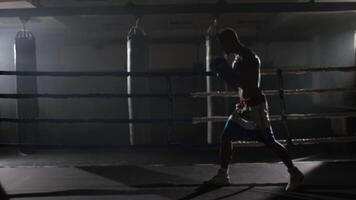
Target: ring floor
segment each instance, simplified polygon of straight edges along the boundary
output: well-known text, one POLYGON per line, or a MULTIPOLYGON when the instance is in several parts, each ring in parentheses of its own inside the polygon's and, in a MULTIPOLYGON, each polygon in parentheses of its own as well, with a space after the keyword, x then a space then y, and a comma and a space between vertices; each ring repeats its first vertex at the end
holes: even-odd
POLYGON ((297 166, 306 174, 306 178, 302 186, 296 192, 283 192, 288 180, 288 174, 283 164, 276 159, 273 154, 262 148, 251 148, 239 149, 235 156, 230 170, 232 185, 227 187, 198 189, 204 181, 213 176, 218 168, 216 161, 218 157, 218 150, 213 148, 185 149, 187 148, 122 149, 90 150, 86 149, 66 150, 39 150, 35 153, 26 156, 18 154, 17 150, 1 148, 0 157, 0 180, 2 187, 0 199, 25 199, 34 200, 71 199, 75 200, 94 199, 102 200, 111 199, 122 200, 130 199, 145 200, 194 199, 201 200, 206 199, 217 200, 222 199, 263 200, 267 199, 271 200, 288 199, 294 200, 305 199, 321 200, 348 199, 356 199, 356 153, 344 150, 334 153, 319 151, 290 151, 297 166))

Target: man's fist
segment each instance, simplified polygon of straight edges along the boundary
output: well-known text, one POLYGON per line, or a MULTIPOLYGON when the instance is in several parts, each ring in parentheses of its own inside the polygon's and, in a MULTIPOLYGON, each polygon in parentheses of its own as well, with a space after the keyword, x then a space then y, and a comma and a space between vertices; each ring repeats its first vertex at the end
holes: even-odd
POLYGON ((229 85, 235 88, 238 87, 238 79, 236 73, 232 68, 225 58, 219 57, 218 58, 214 58, 211 62, 210 66, 212 71, 214 72, 229 85))

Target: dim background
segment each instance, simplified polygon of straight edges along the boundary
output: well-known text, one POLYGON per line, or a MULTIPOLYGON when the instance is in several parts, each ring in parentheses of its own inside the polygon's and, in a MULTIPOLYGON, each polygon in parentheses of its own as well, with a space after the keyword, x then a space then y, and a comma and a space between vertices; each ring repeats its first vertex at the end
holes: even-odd
MULTIPOLYGON (((274 13, 222 14, 219 18, 219 28, 229 26, 236 29, 242 42, 256 52, 262 60, 262 69, 276 69, 331 67, 355 66, 355 44, 356 12, 314 13, 274 13)), ((37 70, 42 71, 126 71, 126 36, 135 19, 134 15, 118 15, 114 16, 37 17, 33 18, 26 24, 26 28, 35 34, 37 48, 37 70)), ((181 14, 179 15, 151 15, 143 17, 141 25, 150 39, 149 46, 149 61, 143 71, 153 72, 166 71, 205 71, 205 51, 204 36, 213 19, 211 15, 193 14, 181 14)), ((129 144, 127 124, 40 124, 40 142, 44 144, 121 145, 129 144)), ((128 119, 127 99, 48 99, 40 99, 40 118, 110 118, 128 119)), ((38 77, 38 93, 52 93, 56 94, 71 93, 126 93, 126 78, 100 77, 38 77)), ((206 144, 206 124, 185 124, 175 123, 170 137, 168 124, 136 124, 146 130, 135 139, 137 144, 166 144, 168 140, 172 143, 187 144, 206 144)), ((287 113, 315 113, 354 110, 354 95, 344 93, 329 93, 331 94, 287 96, 287 113)), ((297 138, 354 135, 354 120, 350 118, 339 119, 297 120, 288 122, 291 133, 297 138)), ((285 76, 285 88, 332 88, 355 87, 355 72, 321 72, 285 76)), ((23 29, 19 18, 0 18, 0 70, 15 70, 13 45, 16 33, 23 29)), ((127 1, 99 0, 78 1, 72 0, 44 0, 42 1, 16 1, 0 4, 0 8, 20 8, 27 7, 123 5, 127 1)), ((202 98, 177 98, 175 102, 174 114, 176 118, 206 117, 206 101, 202 98)), ((205 77, 195 77, 173 78, 173 92, 178 93, 203 92, 205 88, 205 77)), ((149 118, 169 118, 168 99, 144 98, 139 100, 147 106, 144 111, 149 118)), ((136 78, 144 82, 141 89, 133 92, 168 93, 167 79, 163 78, 136 78)), ((17 125, 10 123, 0 123, 0 142, 17 142, 17 125)), ((234 109, 235 99, 214 98, 214 115, 227 115, 234 109)), ((17 117, 16 111, 17 103, 16 99, 0 99, 0 117, 17 117)), ((150 4, 213 3, 217 1, 187 0, 135 0, 136 4, 150 4)), ((0 76, 0 93, 16 93, 16 78, 12 76, 0 76)), ((261 85, 263 89, 277 89, 277 80, 275 76, 263 76, 261 85)), ((270 114, 279 114, 280 110, 278 97, 269 97, 270 114)), ((218 143, 224 123, 214 123, 214 143, 218 143)), ((274 122, 273 127, 278 138, 285 138, 284 130, 280 122, 274 122)), ((226 90, 224 85, 218 78, 213 78, 213 90, 226 90)), ((235 0, 226 2, 244 2, 235 0)))

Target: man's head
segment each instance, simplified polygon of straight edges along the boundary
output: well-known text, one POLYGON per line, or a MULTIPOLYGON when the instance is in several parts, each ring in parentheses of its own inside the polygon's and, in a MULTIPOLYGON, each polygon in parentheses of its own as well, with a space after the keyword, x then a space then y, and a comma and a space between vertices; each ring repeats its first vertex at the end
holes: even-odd
POLYGON ((232 54, 230 53, 239 54, 240 51, 243 45, 241 43, 239 39, 237 34, 234 29, 230 28, 225 28, 227 29, 223 29, 219 34, 218 37, 221 45, 226 54, 232 54))

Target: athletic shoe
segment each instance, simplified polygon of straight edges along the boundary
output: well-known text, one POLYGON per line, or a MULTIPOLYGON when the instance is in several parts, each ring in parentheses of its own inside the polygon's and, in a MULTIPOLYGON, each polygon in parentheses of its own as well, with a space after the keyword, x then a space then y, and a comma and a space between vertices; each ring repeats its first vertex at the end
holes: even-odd
POLYGON ((228 174, 227 173, 220 170, 219 170, 217 174, 209 180, 204 182, 204 184, 216 186, 227 186, 231 184, 230 182, 230 178, 228 174))

